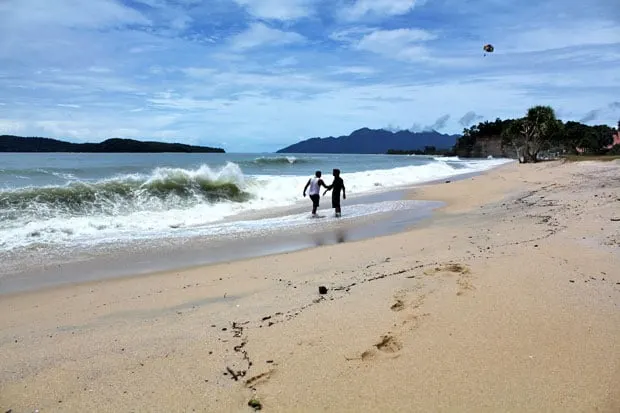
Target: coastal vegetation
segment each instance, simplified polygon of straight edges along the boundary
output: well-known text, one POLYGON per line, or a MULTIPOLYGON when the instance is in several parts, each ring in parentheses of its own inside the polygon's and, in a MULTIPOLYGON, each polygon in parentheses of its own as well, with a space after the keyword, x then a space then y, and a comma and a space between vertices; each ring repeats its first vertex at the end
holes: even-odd
POLYGON ((386 153, 390 155, 424 155, 447 156, 451 156, 455 155, 453 148, 445 149, 438 149, 434 146, 425 146, 422 150, 416 149, 411 150, 407 150, 389 149, 386 153))
POLYGON ((22 137, 10 135, 2 135, 0 138, 0 152, 63 152, 86 153, 159 153, 170 152, 193 153, 225 153, 224 149, 202 146, 196 146, 177 143, 170 143, 146 141, 140 141, 129 139, 121 139, 115 138, 106 140, 100 143, 74 143, 62 141, 54 139, 37 137, 22 137))
POLYGON ((556 117, 554 109, 549 106, 535 106, 530 108, 522 118, 512 119, 503 119, 497 118, 493 121, 484 121, 465 129, 453 147, 440 149, 430 144, 420 148, 413 144, 408 148, 394 148, 387 150, 386 154, 397 155, 420 155, 455 156, 466 158, 507 157, 517 159, 523 163, 532 163, 551 158, 565 157, 589 159, 606 159, 620 156, 620 121, 616 129, 605 125, 588 125, 573 121, 564 122, 556 117))
POLYGON ((459 156, 466 157, 505 156, 515 158, 524 163, 538 162, 542 158, 566 155, 592 156, 613 155, 620 155, 620 121, 617 130, 606 125, 597 125, 591 126, 579 122, 569 121, 565 123, 557 118, 553 109, 548 106, 534 106, 528 110, 523 118, 502 120, 498 118, 494 121, 485 121, 464 130, 462 135, 457 141, 453 151, 459 156))

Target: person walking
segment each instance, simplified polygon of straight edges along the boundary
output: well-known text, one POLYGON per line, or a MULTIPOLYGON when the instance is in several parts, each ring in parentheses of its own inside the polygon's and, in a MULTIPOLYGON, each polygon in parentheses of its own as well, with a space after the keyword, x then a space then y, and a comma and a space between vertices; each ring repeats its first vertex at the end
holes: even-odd
POLYGON ((315 176, 309 179, 304 188, 303 193, 304 198, 309 187, 309 196, 312 201, 312 217, 317 217, 317 210, 319 206, 320 196, 320 187, 322 186, 328 188, 320 176, 322 175, 321 171, 316 171, 315 176))
POLYGON ((340 194, 342 190, 342 199, 346 199, 346 191, 343 179, 340 176, 340 169, 333 169, 333 173, 334 179, 331 185, 327 186, 327 187, 323 195, 325 195, 328 191, 333 190, 332 195, 332 206, 335 210, 335 217, 341 217, 341 205, 340 194))

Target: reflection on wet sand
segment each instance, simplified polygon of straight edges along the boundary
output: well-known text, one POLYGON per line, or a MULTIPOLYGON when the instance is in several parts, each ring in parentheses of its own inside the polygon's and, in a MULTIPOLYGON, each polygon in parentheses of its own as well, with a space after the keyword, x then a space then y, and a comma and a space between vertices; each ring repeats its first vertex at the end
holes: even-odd
POLYGON ((313 234, 312 238, 314 245, 312 246, 320 246, 346 242, 349 238, 349 236, 347 228, 338 228, 333 231, 326 233, 313 234))

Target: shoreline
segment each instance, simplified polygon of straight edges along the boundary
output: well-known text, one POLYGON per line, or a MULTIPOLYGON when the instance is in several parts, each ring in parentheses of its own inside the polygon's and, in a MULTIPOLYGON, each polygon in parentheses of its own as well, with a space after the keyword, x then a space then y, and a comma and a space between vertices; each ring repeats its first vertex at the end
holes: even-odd
MULTIPOLYGON (((348 197, 343 220, 322 222, 315 228, 309 225, 298 228, 285 228, 271 234, 251 234, 247 236, 226 235, 222 237, 195 236, 158 239, 152 242, 135 241, 119 245, 105 244, 86 248, 68 257, 61 255, 45 255, 40 258, 41 263, 10 263, 17 268, 0 273, 0 297, 14 294, 60 287, 64 285, 96 282, 111 279, 141 276, 169 271, 183 271, 206 265, 243 260, 345 242, 350 242, 398 233, 432 217, 434 211, 441 207, 443 203, 431 199, 420 201, 420 205, 409 209, 381 212, 348 219, 346 215, 346 208, 356 205, 365 205, 393 201, 410 201, 409 192, 417 188, 455 182, 481 175, 505 166, 501 165, 487 171, 459 174, 447 179, 439 179, 410 186, 389 188, 368 194, 359 194, 348 197), (27 265, 26 269, 18 268, 27 265)), ((247 212, 222 220, 231 223, 246 220, 260 220, 307 212, 308 207, 300 202, 292 206, 276 208, 272 211, 247 212)), ((324 206, 318 210, 330 215, 331 209, 324 206)), ((322 203, 330 204, 327 197, 322 203)))
POLYGON ((406 197, 446 203, 433 217, 395 234, 292 252, 129 278, 114 279, 0 297, 0 409, 17 411, 49 411, 249 411, 248 399, 259 399, 265 411, 563 411, 616 412, 620 406, 620 272, 620 229, 616 221, 620 199, 619 165, 549 163, 534 165, 509 165, 449 185, 439 184, 412 189, 406 197), (326 296, 317 293, 320 284, 329 288, 326 296))
POLYGON ((394 234, 403 231, 404 227, 413 225, 431 217, 434 209, 441 207, 441 202, 421 201, 417 208, 375 214, 345 222, 335 223, 330 227, 324 225, 320 227, 285 230, 264 236, 258 235, 238 238, 208 239, 198 237, 193 239, 167 240, 160 244, 143 245, 129 250, 117 246, 97 253, 94 257, 56 263, 47 263, 39 267, 20 272, 6 273, 0 280, 0 297, 27 292, 80 284, 102 282, 108 280, 138 277, 158 273, 185 271, 210 265, 230 262, 234 262, 315 248, 340 243, 351 242, 394 234))

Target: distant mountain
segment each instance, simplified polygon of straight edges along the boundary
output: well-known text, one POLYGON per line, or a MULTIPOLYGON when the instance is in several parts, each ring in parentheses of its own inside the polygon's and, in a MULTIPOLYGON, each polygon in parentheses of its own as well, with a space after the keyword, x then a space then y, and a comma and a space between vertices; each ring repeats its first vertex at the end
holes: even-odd
POLYGON ((2 135, 0 138, 0 152, 67 152, 90 153, 153 153, 172 152, 195 153, 225 153, 224 149, 208 147, 187 145, 178 143, 146 142, 128 139, 121 139, 115 138, 106 140, 100 143, 72 143, 48 138, 32 137, 21 137, 9 135, 2 135))
POLYGON ((436 131, 420 132, 411 132, 406 130, 395 132, 382 129, 361 128, 346 136, 308 139, 278 150, 277 153, 346 153, 369 154, 385 154, 389 150, 420 150, 432 146, 439 149, 445 149, 452 148, 460 136, 442 134, 436 131))

